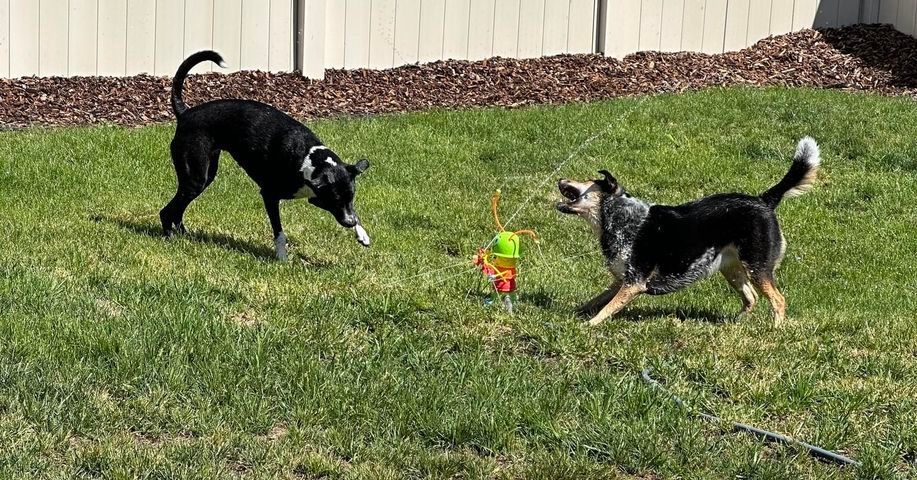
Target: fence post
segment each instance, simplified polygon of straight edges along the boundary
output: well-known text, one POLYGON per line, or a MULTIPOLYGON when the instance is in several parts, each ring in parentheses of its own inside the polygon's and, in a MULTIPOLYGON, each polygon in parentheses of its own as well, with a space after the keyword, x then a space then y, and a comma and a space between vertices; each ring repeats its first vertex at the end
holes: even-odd
POLYGON ((596 8, 595 35, 594 50, 595 53, 604 53, 606 48, 605 42, 606 34, 606 23, 607 25, 606 13, 608 6, 608 0, 597 0, 595 8, 596 8))
POLYGON ((638 50, 640 14, 642 2, 637 0, 602 0, 603 4, 602 10, 604 23, 601 30, 603 34, 602 43, 603 47, 601 51, 606 56, 621 58, 638 50))
POLYGON ((295 0, 295 58, 296 68, 305 76, 312 79, 323 79, 325 66, 324 55, 325 46, 326 0, 295 0))

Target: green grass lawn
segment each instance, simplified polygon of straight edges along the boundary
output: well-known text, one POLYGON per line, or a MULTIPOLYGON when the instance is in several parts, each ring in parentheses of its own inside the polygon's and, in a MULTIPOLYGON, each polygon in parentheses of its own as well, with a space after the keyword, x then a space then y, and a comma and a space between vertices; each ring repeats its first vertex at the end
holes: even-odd
POLYGON ((917 478, 917 110, 913 100, 824 91, 732 89, 558 107, 450 111, 313 122, 312 128, 344 158, 369 157, 373 165, 360 180, 357 207, 375 244, 365 250, 328 215, 301 201, 282 206, 292 256, 287 264, 273 261, 270 230, 256 187, 227 156, 215 183, 185 215, 191 236, 169 240, 160 237, 157 212, 174 192, 175 180, 167 150, 174 125, 134 129, 106 127, 0 132, 0 477, 200 478, 234 474, 264 478, 917 478), (658 203, 681 202, 721 191, 762 192, 786 173, 797 139, 812 134, 822 145, 823 168, 813 192, 784 202, 777 211, 790 247, 778 277, 788 302, 788 323, 775 330, 765 301, 750 318, 734 321, 741 302, 719 276, 668 297, 642 297, 600 328, 587 329, 571 311, 610 282, 588 225, 553 211, 555 176, 586 178, 605 166, 634 194, 658 203), (493 234, 488 197, 502 185, 504 220, 520 209, 509 228, 535 228, 543 240, 524 259, 517 315, 482 306, 483 279, 470 269, 470 255, 493 234), (861 460, 862 469, 845 469, 814 460, 796 448, 765 444, 690 417, 638 378, 644 366, 690 403, 724 417, 791 435, 861 460), (584 139, 611 124, 607 134, 586 147, 555 175, 551 173, 584 139))

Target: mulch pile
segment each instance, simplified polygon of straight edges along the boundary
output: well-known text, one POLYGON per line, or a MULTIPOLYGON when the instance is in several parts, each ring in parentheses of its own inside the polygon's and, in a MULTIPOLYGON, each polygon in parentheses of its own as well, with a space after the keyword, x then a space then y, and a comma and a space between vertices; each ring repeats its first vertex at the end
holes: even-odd
MULTIPOLYGON (((444 61, 380 71, 362 70, 329 70, 324 81, 311 81, 295 73, 281 74, 254 72, 194 75, 186 82, 185 99, 190 106, 215 98, 247 98, 269 103, 297 117, 303 118, 413 111, 436 107, 514 106, 541 103, 554 104, 642 94, 685 91, 714 86, 740 85, 771 86, 805 86, 874 91, 888 95, 917 94, 917 40, 884 25, 858 25, 839 29, 809 30, 768 38, 740 52, 717 54, 641 52, 619 60, 598 55, 563 55, 538 59, 520 60, 499 58, 480 61, 444 61)), ((139 125, 173 120, 168 100, 170 79, 143 75, 130 77, 26 78, 0 81, 0 128, 16 128, 32 125, 69 125, 99 123, 139 125)))

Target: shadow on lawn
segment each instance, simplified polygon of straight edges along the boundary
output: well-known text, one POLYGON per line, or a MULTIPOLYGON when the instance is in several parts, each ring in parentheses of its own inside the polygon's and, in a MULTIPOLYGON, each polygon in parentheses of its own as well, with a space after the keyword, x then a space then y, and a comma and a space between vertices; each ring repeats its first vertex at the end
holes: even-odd
POLYGON ((629 321, 644 321, 654 317, 674 317, 682 321, 696 321, 717 324, 726 323, 734 320, 736 316, 720 312, 690 307, 683 308, 679 307, 674 308, 668 307, 627 307, 612 318, 617 318, 629 321))
MULTIPOLYGON (((274 251, 267 247, 258 245, 223 234, 215 234, 190 231, 186 234, 180 236, 194 241, 216 245, 226 249, 247 253, 257 257, 269 259, 274 259, 274 251)), ((157 223, 151 223, 114 217, 108 217, 100 215, 92 215, 91 220, 97 223, 105 223, 117 226, 141 235, 157 238, 163 238, 162 227, 157 223)), ((311 259, 305 258, 306 263, 313 263, 311 259)))
POLYGON ((913 61, 917 53, 917 39, 897 30, 891 25, 870 24, 837 28, 821 29, 824 41, 842 53, 857 58, 869 67, 888 72, 887 82, 890 86, 910 89, 917 87, 917 64, 913 61))

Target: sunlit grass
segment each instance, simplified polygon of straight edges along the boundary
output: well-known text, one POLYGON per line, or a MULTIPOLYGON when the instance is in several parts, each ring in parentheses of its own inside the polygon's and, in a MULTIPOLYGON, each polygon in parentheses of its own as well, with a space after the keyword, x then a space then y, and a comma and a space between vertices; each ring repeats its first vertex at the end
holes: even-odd
POLYGON ((0 420, 0 476, 215 477, 236 473, 265 478, 653 478, 889 478, 917 476, 917 139, 914 101, 825 91, 731 89, 560 107, 451 111, 315 122, 310 126, 345 159, 368 157, 373 165, 360 180, 357 207, 375 243, 365 251, 326 214, 299 201, 281 207, 292 253, 290 263, 272 261, 270 231, 257 188, 227 156, 216 181, 185 216, 191 236, 169 240, 160 238, 157 213, 175 190, 167 146, 174 127, 42 129, 0 133, 0 420), (778 278, 788 302, 788 325, 775 331, 764 302, 749 319, 733 321, 741 302, 718 277, 671 296, 642 298, 600 329, 586 329, 571 311, 608 283, 596 242, 585 223, 554 213, 553 171, 583 140, 608 127, 557 173, 583 179, 606 167, 634 194, 658 203, 680 202, 720 191, 762 192, 784 175, 797 139, 810 134, 823 146, 823 175, 811 194, 784 202, 777 212, 790 246, 778 278), (537 229, 542 241, 528 250, 522 268, 518 313, 511 317, 482 305, 483 284, 468 259, 493 233, 488 198, 502 188, 504 219, 519 211, 509 227, 537 229), (796 449, 762 444, 689 417, 638 379, 644 366, 697 407, 846 453, 865 463, 858 471, 817 462, 796 449))

